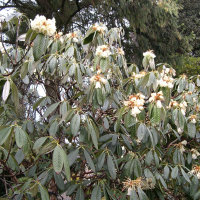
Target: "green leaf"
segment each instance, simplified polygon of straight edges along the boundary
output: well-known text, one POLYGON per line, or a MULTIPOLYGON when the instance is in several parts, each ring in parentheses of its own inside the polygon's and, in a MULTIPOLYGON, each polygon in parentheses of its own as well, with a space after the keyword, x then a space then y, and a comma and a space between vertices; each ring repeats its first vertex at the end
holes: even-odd
POLYGON ((94 173, 96 171, 95 168, 94 164, 90 156, 86 150, 84 148, 84 154, 87 162, 93 171, 94 173))
POLYGON ((103 151, 99 157, 98 156, 98 160, 97 164, 98 170, 102 170, 101 169, 103 166, 105 159, 105 154, 103 151))
POLYGON ((170 171, 168 166, 166 165, 164 168, 164 177, 166 180, 170 177, 169 176, 170 171))
POLYGON ((46 100, 46 97, 44 97, 40 98, 34 105, 33 103, 33 110, 35 110, 41 103, 45 98, 46 100))
POLYGON ((195 175, 192 179, 190 186, 190 195, 193 196, 194 196, 194 195, 197 191, 198 190, 199 182, 198 178, 196 176, 195 175))
POLYGON ((19 97, 18 90, 14 82, 12 80, 11 82, 11 89, 13 98, 14 104, 17 110, 19 109, 19 97))
POLYGON ((66 114, 64 114, 58 125, 59 125, 64 121, 66 120, 67 123, 70 118, 71 120, 71 118, 75 111, 76 110, 72 109, 68 111, 67 110, 66 114))
POLYGON ((146 134, 147 133, 147 129, 145 125, 146 124, 143 124, 141 123, 138 128, 137 133, 138 140, 140 140, 141 141, 146 134))
POLYGON ((46 45, 45 35, 44 35, 40 33, 39 33, 36 37, 33 44, 33 52, 34 60, 36 61, 40 59, 41 57, 45 52, 45 43, 46 45))
POLYGON ((146 165, 149 166, 150 166, 151 163, 153 159, 153 155, 151 150, 146 154, 145 161, 146 165))
POLYGON ((138 191, 139 197, 140 200, 149 200, 149 199, 144 192, 140 187, 138 187, 138 191))
POLYGON ((123 107, 117 112, 118 116, 118 119, 116 125, 116 134, 119 130, 122 117, 123 113, 124 114, 126 107, 125 106, 123 107))
POLYGON ((141 164, 138 158, 135 158, 134 161, 134 173, 137 177, 141 177, 142 172, 141 165, 141 164))
POLYGON ((49 135, 53 137, 54 137, 58 129, 58 123, 56 119, 51 125, 49 131, 49 135))
POLYGON ((71 180, 70 175, 70 167, 68 157, 64 150, 62 148, 62 151, 64 163, 65 174, 67 178, 67 181, 70 181, 71 180))
POLYGON ((53 160, 52 164, 53 162, 53 167, 56 173, 60 173, 62 170, 64 162, 63 151, 63 150, 60 145, 57 145, 55 149, 54 148, 53 156, 53 160))
POLYGON ((75 137, 77 135, 80 127, 80 116, 78 113, 74 115, 70 123, 71 134, 72 133, 75 137))
POLYGON ((133 188, 131 191, 130 200, 139 200, 138 196, 135 190, 133 188))
POLYGON ((156 106, 154 106, 153 109, 151 117, 150 121, 151 120, 152 125, 156 125, 160 123, 161 117, 161 109, 156 106))
POLYGON ((54 172, 54 175, 55 181, 59 189, 63 191, 65 188, 64 182, 63 178, 61 174, 58 174, 54 172))
POLYGON ((27 33, 26 32, 25 42, 26 44, 30 42, 30 38, 33 32, 33 29, 29 29, 27 33))
POLYGON ((19 148, 22 148, 23 144, 25 140, 24 138, 26 137, 26 136, 24 132, 21 128, 17 126, 16 128, 15 126, 15 135, 16 143, 19 148))
POLYGON ((21 79, 24 79, 28 72, 28 64, 29 63, 25 62, 22 67, 20 71, 21 77, 21 79))
POLYGON ((98 149, 98 145, 97 136, 95 129, 95 125, 88 119, 87 118, 87 123, 88 133, 91 135, 93 143, 96 149, 98 149))
POLYGON ((79 149, 77 149, 73 151, 68 155, 69 165, 70 166, 76 161, 79 151, 79 149))
POLYGON ((149 73, 145 75, 140 81, 137 87, 142 86, 143 88, 146 87, 147 83, 148 83, 150 74, 149 73))
POLYGON ((110 174, 113 179, 116 179, 116 173, 114 163, 111 156, 109 154, 107 157, 107 161, 108 169, 110 174))
POLYGON ((33 148, 34 150, 40 148, 44 143, 48 137, 40 137, 34 144, 33 148))
POLYGON ((93 190, 91 196, 91 200, 101 200, 102 199, 101 196, 101 189, 99 185, 96 185, 93 190))
POLYGON ((100 63, 100 68, 102 72, 102 73, 106 72, 108 65, 108 59, 106 58, 101 58, 100 63))
POLYGON ((78 184, 74 184, 70 186, 67 191, 66 195, 69 196, 74 192, 79 185, 78 184))
POLYGON ((48 107, 43 116, 43 118, 45 118, 49 116, 49 114, 51 114, 57 107, 60 103, 61 102, 57 102, 48 107))
POLYGON ((83 42, 84 46, 85 45, 89 43, 93 40, 94 36, 95 33, 92 33, 86 37, 85 38, 83 42))
POLYGON ((184 129, 185 119, 185 117, 179 109, 178 116, 178 122, 181 129, 184 129))
POLYGON ((7 139, 11 133, 12 131, 12 127, 7 127, 3 129, 0 131, 0 146, 2 146, 7 139))
POLYGON ((196 125, 195 124, 190 122, 190 123, 187 124, 188 130, 188 135, 193 138, 195 137, 196 133, 196 125))
POLYGON ((44 186, 40 185, 39 186, 39 187, 41 195, 42 200, 49 200, 49 195, 47 190, 44 186))
POLYGON ((82 190, 82 187, 80 187, 77 192, 76 195, 75 200, 85 200, 83 188, 82 190))
POLYGON ((171 174, 171 176, 174 180, 178 175, 178 167, 177 166, 173 168, 171 174))
POLYGON ((188 176, 185 171, 181 168, 181 171, 183 176, 187 182, 191 183, 191 182, 188 176))
POLYGON ((199 191, 195 193, 194 198, 194 200, 199 200, 200 196, 200 189, 199 191))
POLYGON ((104 104, 103 103, 103 99, 102 90, 101 88, 97 88, 97 100, 100 105, 104 104))

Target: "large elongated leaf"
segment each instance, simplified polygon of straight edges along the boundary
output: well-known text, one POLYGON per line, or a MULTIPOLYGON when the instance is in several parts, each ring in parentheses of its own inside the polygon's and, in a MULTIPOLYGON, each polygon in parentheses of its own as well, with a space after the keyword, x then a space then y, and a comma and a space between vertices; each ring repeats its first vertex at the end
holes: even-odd
POLYGON ((60 173, 63 167, 64 162, 63 151, 63 150, 60 145, 57 145, 55 149, 54 148, 53 157, 53 167, 56 173, 60 173))
POLYGON ((62 151, 64 163, 65 174, 67 178, 68 181, 70 181, 70 169, 68 157, 64 150, 62 148, 62 151))
POLYGON ((45 35, 44 35, 40 33, 41 34, 38 34, 34 41, 33 46, 33 54, 35 61, 39 60, 44 53, 45 51, 45 43, 46 43, 45 39, 45 35))
POLYGON ((93 123, 92 122, 91 120, 87 119, 87 125, 88 131, 91 136, 93 143, 96 149, 98 149, 97 132, 96 134, 96 131, 97 127, 94 126, 97 126, 93 123))
POLYGON ((24 141, 26 141, 25 137, 26 137, 25 133, 24 132, 21 128, 17 126, 15 129, 15 135, 16 143, 19 148, 23 148, 22 147, 24 143, 24 141))
POLYGON ((44 143, 48 137, 40 137, 34 144, 33 149, 37 149, 41 147, 44 143))
POLYGON ((0 131, 0 145, 3 145, 4 143, 7 139, 11 133, 12 131, 12 127, 7 127, 3 129, 0 131))
POLYGON ((101 200, 101 189, 99 185, 96 185, 93 190, 91 196, 91 200, 101 200))
POLYGON ((49 114, 51 114, 57 107, 60 103, 61 102, 57 102, 53 104, 49 107, 48 107, 43 116, 43 118, 45 118, 49 116, 49 114))
POLYGON ((14 82, 12 80, 11 85, 11 89, 13 98, 14 104, 17 110, 18 110, 19 106, 19 97, 18 90, 14 82))
POLYGON ((77 192, 76 195, 75 200, 84 200, 85 199, 84 195, 84 191, 83 191, 82 187, 80 187, 77 192))
POLYGON ((43 200, 49 200, 49 195, 47 190, 44 186, 40 185, 39 186, 40 191, 42 199, 43 200))
POLYGON ((68 155, 69 165, 70 166, 76 161, 79 151, 79 149, 77 149, 73 151, 68 155))
POLYGON ((70 123, 71 134, 72 133, 75 137, 77 135, 80 127, 80 116, 78 113, 74 115, 70 123))
POLYGON ((109 155, 108 154, 107 161, 108 169, 110 174, 113 179, 116 179, 116 173, 114 163, 111 156, 109 155))
POLYGON ((84 154, 87 162, 91 168, 94 172, 96 171, 95 168, 94 164, 90 156, 86 150, 84 148, 84 154))

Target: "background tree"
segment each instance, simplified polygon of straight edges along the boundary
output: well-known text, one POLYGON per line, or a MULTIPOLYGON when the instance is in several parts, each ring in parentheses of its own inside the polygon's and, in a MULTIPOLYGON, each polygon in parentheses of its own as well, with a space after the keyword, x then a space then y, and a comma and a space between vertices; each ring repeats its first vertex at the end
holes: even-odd
POLYGON ((70 1, 63 0, 61 1, 50 0, 46 1, 41 0, 33 1, 18 1, 12 0, 14 1, 5 1, 1 8, 10 7, 15 7, 21 12, 27 15, 32 20, 36 14, 44 15, 49 18, 55 17, 58 30, 62 31, 65 33, 79 29, 84 33, 87 28, 92 24, 99 22, 105 23, 109 28, 117 26, 124 28, 125 32, 123 43, 123 46, 126 53, 128 62, 130 63, 135 62, 138 64, 142 57, 142 52, 148 49, 153 49, 157 56, 157 61, 163 60, 162 62, 168 61, 168 63, 176 64, 178 60, 176 53, 182 54, 190 52, 192 48, 188 42, 190 33, 180 32, 178 28, 179 27, 178 20, 178 5, 173 1, 159 1, 155 0, 129 1, 124 0, 116 1, 112 0, 112 1, 85 0, 81 1, 76 0, 70 1))

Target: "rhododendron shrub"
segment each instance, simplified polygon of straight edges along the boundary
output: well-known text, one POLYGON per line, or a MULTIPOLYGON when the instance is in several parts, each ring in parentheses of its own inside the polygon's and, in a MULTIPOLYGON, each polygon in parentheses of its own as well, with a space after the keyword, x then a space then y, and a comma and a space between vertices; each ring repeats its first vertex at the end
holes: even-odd
MULTIPOLYGON (((200 153, 199 114, 200 104, 199 92, 200 80, 198 75, 189 78, 185 75, 175 78, 175 70, 165 63, 156 64, 156 55, 151 51, 145 52, 141 65, 142 71, 134 64, 127 64, 124 52, 120 42, 123 37, 123 30, 119 28, 108 30, 104 24, 93 24, 83 36, 80 31, 64 34, 56 31, 54 21, 36 15, 36 19, 32 21, 24 42, 25 48, 5 47, 1 54, 1 73, 0 77, 2 96, 0 111, 2 118, 8 111, 12 112, 14 117, 8 120, 0 126, 0 179, 5 185, 5 193, 4 197, 14 199, 40 199, 44 200, 69 197, 76 200, 127 199, 200 199, 199 183, 200 175, 200 153), (31 114, 35 112, 35 117, 31 114)), ((5 28, 8 22, 1 22, 5 28)))

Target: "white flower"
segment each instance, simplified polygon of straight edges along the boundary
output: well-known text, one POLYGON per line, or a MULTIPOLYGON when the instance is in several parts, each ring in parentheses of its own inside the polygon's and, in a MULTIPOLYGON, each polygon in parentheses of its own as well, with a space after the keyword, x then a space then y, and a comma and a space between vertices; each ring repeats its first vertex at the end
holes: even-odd
POLYGON ((162 106, 162 104, 160 100, 158 100, 156 104, 158 108, 161 108, 162 106))
POLYGON ((124 55, 124 52, 122 48, 118 48, 118 54, 120 55, 124 55))
POLYGON ((187 141, 185 140, 181 142, 181 144, 186 145, 187 143, 187 141))
POLYGON ((183 130, 180 128, 178 128, 178 132, 179 134, 183 133, 183 130))
POLYGON ((73 42, 76 42, 77 44, 78 40, 77 38, 73 38, 73 42))
POLYGON ((151 50, 144 53, 143 54, 144 57, 153 58, 153 59, 157 56, 151 51, 151 50))
POLYGON ((135 117, 137 117, 135 116, 141 112, 142 111, 137 108, 139 107, 134 107, 133 109, 132 107, 131 114, 132 115, 135 117))
POLYGON ((69 144, 67 145, 71 146, 71 144, 67 138, 65 138, 65 144, 69 144))
POLYGON ((95 23, 93 27, 93 29, 101 33, 104 33, 107 29, 107 27, 103 24, 101 24, 95 23))
POLYGON ((189 118, 190 122, 192 123, 196 123, 196 120, 197 116, 195 115, 191 115, 189 118))
POLYGON ((7 98, 8 98, 10 89, 10 82, 7 80, 3 88, 2 97, 2 98, 5 102, 7 98))
POLYGON ((95 88, 101 88, 101 84, 98 80, 95 85, 95 88))
POLYGON ((96 75, 95 75, 90 78, 90 82, 94 82, 95 86, 95 88, 101 88, 101 83, 106 84, 107 82, 107 81, 102 75, 98 74, 96 75))
POLYGON ((31 28, 37 32, 39 33, 43 33, 45 35, 52 36, 55 32, 56 30, 55 21, 54 17, 51 21, 51 19, 47 19, 45 18, 47 17, 43 16, 36 15, 35 19, 33 20, 31 20, 31 28))
POLYGON ((98 46, 96 51, 96 55, 98 55, 105 58, 108 57, 110 57, 108 56, 112 54, 111 53, 107 45, 100 45, 102 46, 98 46))

